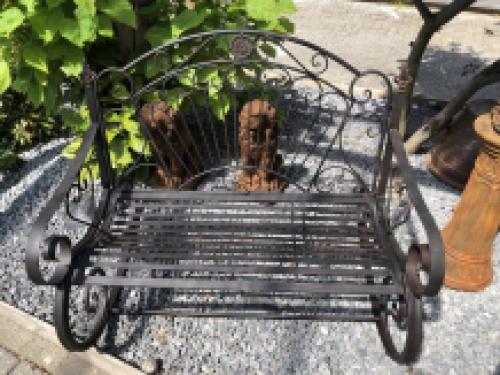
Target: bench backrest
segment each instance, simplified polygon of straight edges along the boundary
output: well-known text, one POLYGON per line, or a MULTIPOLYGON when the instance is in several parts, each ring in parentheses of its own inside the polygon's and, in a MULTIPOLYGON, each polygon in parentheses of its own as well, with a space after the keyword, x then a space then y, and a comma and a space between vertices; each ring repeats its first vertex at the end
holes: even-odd
POLYGON ((374 190, 387 137, 392 96, 391 83, 385 75, 375 70, 361 72, 330 52, 303 40, 281 34, 250 30, 221 30, 188 36, 149 51, 122 68, 108 68, 92 76, 88 66, 83 69, 88 81, 87 97, 92 119, 101 123, 108 136, 102 151, 97 150, 101 165, 101 178, 108 179, 111 185, 137 179, 147 168, 150 173, 158 168, 150 183, 165 184, 174 189, 194 189, 200 183, 210 184, 211 189, 266 190, 281 190, 286 186, 302 191, 334 191, 347 186, 346 180, 363 181, 365 190, 374 190), (108 149, 124 153, 131 164, 114 177, 105 172, 117 168, 118 160, 109 160, 108 149), (356 93, 365 79, 369 86, 381 88, 386 99, 385 103, 376 105, 370 91, 365 90, 360 98, 356 93), (341 88, 331 83, 336 75, 352 76, 349 87, 341 88), (113 139, 113 130, 126 126, 130 139, 113 139), (119 124, 128 110, 136 123, 119 124), (146 72, 148 82, 140 82, 137 72, 146 72), (104 92, 111 93, 112 99, 105 98, 104 92), (276 57, 269 48, 275 48, 276 57))

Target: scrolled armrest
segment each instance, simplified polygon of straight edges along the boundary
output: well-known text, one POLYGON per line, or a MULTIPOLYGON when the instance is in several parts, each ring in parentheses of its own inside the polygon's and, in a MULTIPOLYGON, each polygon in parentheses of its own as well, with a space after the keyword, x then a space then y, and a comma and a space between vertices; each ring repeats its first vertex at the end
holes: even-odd
POLYGON ((42 240, 48 223, 65 198, 66 195, 70 190, 80 170, 84 164, 85 158, 89 151, 95 139, 99 127, 99 123, 92 123, 84 135, 82 142, 64 177, 52 196, 41 211, 34 223, 28 238, 26 250, 25 265, 27 274, 33 283, 40 285, 56 285, 60 283, 66 274, 71 261, 71 243, 68 237, 64 236, 50 236, 45 241, 46 249, 40 254, 39 245, 42 240), (41 272, 39 260, 40 255, 46 260, 57 261, 56 268, 49 280, 45 280, 41 272), (58 243, 60 246, 60 256, 56 259, 55 252, 55 248, 58 243))
POLYGON ((397 164, 400 169, 400 173, 405 185, 410 199, 417 213, 421 220, 428 237, 429 243, 429 247, 430 265, 428 273, 429 277, 429 282, 423 289, 423 294, 429 296, 433 296, 437 294, 443 285, 445 265, 444 249, 440 232, 422 197, 417 184, 406 154, 401 136, 397 130, 391 128, 390 133, 390 140, 397 164))

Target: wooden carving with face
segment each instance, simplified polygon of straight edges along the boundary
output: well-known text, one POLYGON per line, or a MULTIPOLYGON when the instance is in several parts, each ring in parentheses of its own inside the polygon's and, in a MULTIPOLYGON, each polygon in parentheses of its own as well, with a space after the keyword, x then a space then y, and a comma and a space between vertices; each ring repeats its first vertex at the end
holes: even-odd
POLYGON ((276 115, 276 111, 267 101, 253 100, 245 105, 242 110, 239 117, 239 141, 243 166, 263 168, 258 170, 244 169, 239 178, 233 187, 234 190, 255 191, 279 191, 284 188, 282 179, 278 178, 276 175, 264 169, 278 171, 283 162, 281 154, 277 154, 277 145, 278 129, 276 115))
MULTIPOLYGON (((170 106, 164 102, 156 101, 157 102, 146 103, 141 109, 141 114, 143 121, 141 124, 141 131, 148 140, 152 154, 158 166, 154 175, 148 180, 149 184, 155 187, 163 187, 170 190, 177 189, 192 177, 201 172, 203 168, 190 136, 185 126, 179 118, 175 110, 170 106)), ((183 190, 192 189, 202 180, 199 178, 184 186, 183 190)))

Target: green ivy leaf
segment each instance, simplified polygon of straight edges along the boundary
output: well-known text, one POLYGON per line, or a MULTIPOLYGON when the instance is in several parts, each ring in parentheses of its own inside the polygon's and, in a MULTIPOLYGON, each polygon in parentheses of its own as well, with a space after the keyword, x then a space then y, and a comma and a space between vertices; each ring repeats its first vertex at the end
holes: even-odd
POLYGON ((203 68, 196 71, 197 81, 198 82, 202 83, 213 82, 220 82, 220 79, 218 73, 218 69, 215 67, 206 67, 208 68, 203 68))
POLYGON ((198 13, 196 10, 186 9, 184 11, 175 17, 172 21, 172 34, 173 38, 178 38, 182 33, 199 25, 204 21, 205 17, 205 13, 198 13))
POLYGON ((114 165, 125 166, 133 162, 133 158, 128 149, 127 139, 115 138, 110 144, 109 148, 111 161, 114 165))
POLYGON ((48 73, 38 70, 34 70, 34 76, 39 83, 40 85, 45 86, 47 85, 47 81, 48 73))
POLYGON ((145 75, 147 79, 149 79, 155 76, 159 71, 155 63, 154 58, 151 58, 147 60, 145 70, 145 75))
POLYGON ((63 149, 61 153, 62 155, 68 157, 66 158, 72 159, 75 157, 78 150, 83 139, 84 138, 76 138, 71 142, 63 149))
POLYGON ((72 134, 77 135, 83 135, 88 128, 89 127, 89 123, 88 119, 79 112, 67 108, 63 108, 60 112, 64 122, 65 126, 70 128, 72 134))
POLYGON ((98 17, 98 34, 104 37, 108 37, 110 38, 114 36, 114 31, 113 31, 111 19, 106 15, 104 14, 99 14, 98 17))
POLYGON ((171 31, 170 24, 165 22, 160 22, 150 28, 149 28, 145 35, 145 39, 150 43, 152 47, 157 47, 170 42, 173 41, 174 38, 171 31))
POLYGON ((115 137, 121 132, 121 129, 119 128, 120 127, 115 125, 113 126, 108 126, 106 130, 106 138, 108 142, 112 142, 115 137))
POLYGON ((26 46, 23 50, 23 56, 26 63, 31 66, 44 72, 48 73, 47 58, 45 50, 40 46, 33 44, 31 44, 26 46))
POLYGON ((49 10, 57 7, 66 0, 46 0, 47 4, 49 10))
POLYGON ((84 10, 92 16, 95 16, 96 12, 95 5, 95 0, 74 0, 76 4, 78 7, 79 8, 86 9, 84 10))
POLYGON ((274 58, 275 56, 276 58, 276 52, 273 46, 270 45, 266 43, 265 43, 261 45, 260 48, 265 54, 274 58))
POLYGON ((75 10, 75 16, 77 17, 79 28, 79 32, 81 42, 87 41, 91 42, 96 39, 97 25, 98 20, 85 8, 80 8, 80 7, 75 10))
POLYGON ((285 31, 286 33, 290 33, 290 34, 294 32, 295 28, 294 26, 295 26, 290 20, 285 17, 280 17, 278 21, 279 23, 285 31))
POLYGON ((48 112, 49 112, 56 107, 56 101, 59 95, 60 95, 59 90, 57 86, 52 84, 50 84, 45 86, 44 93, 45 98, 44 105, 46 108, 48 112))
POLYGON ((135 134, 131 133, 129 133, 128 141, 129 147, 133 150, 138 153, 142 153, 145 145, 145 141, 144 138, 140 137, 135 134))
POLYGON ((63 58, 65 56, 71 55, 81 50, 81 49, 72 44, 65 39, 60 38, 55 41, 47 45, 47 56, 49 60, 55 60, 59 58, 63 58))
POLYGON ((75 45, 79 47, 83 47, 83 43, 80 39, 80 34, 79 25, 77 20, 72 18, 62 18, 59 23, 60 32, 63 37, 75 45))
POLYGON ((130 134, 134 135, 141 134, 139 130, 139 123, 135 121, 129 119, 129 120, 124 121, 123 124, 124 129, 130 134))
POLYGON ((23 23, 25 17, 23 13, 19 8, 15 7, 10 7, 0 13, 0 35, 7 35, 23 23))
POLYGON ((292 0, 276 0, 272 1, 266 0, 247 0, 246 5, 246 10, 248 14, 248 17, 253 18, 259 20, 265 20, 269 21, 276 20, 280 14, 295 14, 297 10, 292 0))
POLYGON ((0 61, 0 94, 6 91, 8 87, 9 87, 11 83, 11 79, 9 66, 7 62, 3 61, 0 61))
POLYGON ((56 8, 49 11, 45 8, 42 8, 35 14, 29 19, 29 21, 34 30, 38 33, 38 35, 46 44, 52 41, 56 34, 60 20, 64 18, 61 8, 56 8))
POLYGON ((82 182, 86 181, 90 182, 91 175, 89 174, 92 173, 92 177, 95 179, 99 172, 98 164, 97 161, 93 160, 88 160, 90 161, 86 162, 80 171, 80 178, 82 182), (89 171, 90 168, 90 172, 89 171))
POLYGON ((98 2, 98 9, 109 16, 112 19, 119 22, 130 26, 134 28, 136 27, 136 17, 132 6, 128 0, 102 0, 98 2))
POLYGON ((76 19, 68 18, 61 19, 59 23, 61 35, 66 39, 78 47, 82 48, 85 41, 94 41, 96 37, 97 23, 96 19, 82 8, 76 8, 75 13, 76 19))
POLYGON ((83 51, 80 49, 75 49, 74 53, 70 55, 69 54, 65 56, 63 64, 60 68, 67 76, 71 76, 78 77, 82 70, 83 55, 83 51))
POLYGON ((28 90, 29 85, 33 75, 33 69, 25 66, 16 71, 16 77, 13 83, 12 84, 12 88, 17 91, 20 92, 26 93, 28 90))
POLYGON ((34 13, 35 9, 35 8, 38 4, 38 0, 18 0, 20 4, 24 6, 25 7, 27 11, 27 15, 29 16, 34 13))
POLYGON ((179 109, 185 98, 184 99, 185 90, 184 90, 180 88, 175 88, 177 89, 172 89, 167 91, 166 93, 166 97, 164 98, 160 98, 160 100, 166 99, 166 100, 171 107, 177 111, 179 109))
POLYGON ((30 82, 28 89, 27 96, 27 100, 32 103, 35 107, 37 107, 43 104, 44 100, 44 95, 43 86, 41 86, 37 80, 33 77, 33 78, 30 82))
POLYGON ((194 81, 195 73, 196 73, 194 69, 190 69, 186 70, 180 71, 177 77, 178 81, 187 86, 192 86, 192 85, 194 81))
POLYGON ((209 102, 214 114, 222 121, 230 108, 231 101, 229 96, 228 94, 223 92, 219 92, 219 94, 214 97, 210 97, 209 102))

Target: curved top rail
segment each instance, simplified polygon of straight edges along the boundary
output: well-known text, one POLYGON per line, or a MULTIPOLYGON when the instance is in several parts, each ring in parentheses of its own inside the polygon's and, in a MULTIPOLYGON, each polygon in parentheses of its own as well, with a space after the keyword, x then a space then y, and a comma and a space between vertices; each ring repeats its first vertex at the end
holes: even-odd
MULTIPOLYGON (((211 36, 238 34, 243 35, 260 35, 267 38, 278 38, 284 41, 290 41, 317 51, 328 57, 353 73, 357 76, 360 75, 360 71, 339 57, 323 48, 305 40, 293 36, 285 35, 280 33, 249 29, 234 29, 230 30, 215 30, 206 32, 202 32, 179 38, 169 43, 157 47, 145 53, 123 67, 122 70, 128 70, 143 60, 168 47, 175 46, 188 41, 211 36)), ((183 65, 199 51, 199 49, 194 52, 184 61, 178 64, 183 65)))

